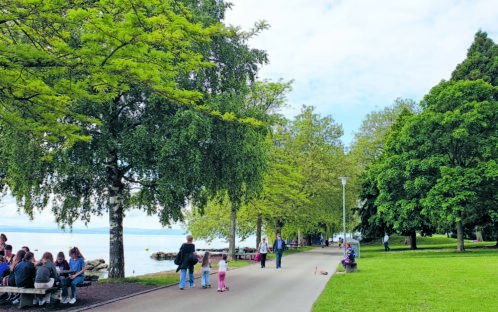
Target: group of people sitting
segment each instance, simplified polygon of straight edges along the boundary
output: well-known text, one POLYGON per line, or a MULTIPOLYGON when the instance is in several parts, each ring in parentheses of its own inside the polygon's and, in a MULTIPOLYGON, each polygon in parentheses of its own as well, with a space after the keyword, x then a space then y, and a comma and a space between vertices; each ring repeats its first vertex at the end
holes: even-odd
MULTIPOLYGON (((59 287, 62 291, 61 303, 75 304, 76 300, 77 285, 84 281, 85 265, 85 260, 78 247, 74 247, 69 250, 69 262, 65 259, 65 255, 62 251, 58 253, 55 262, 52 253, 48 252, 44 253, 39 261, 36 261, 34 253, 30 251, 29 247, 23 246, 14 256, 12 252, 12 246, 6 243, 7 239, 6 235, 2 233, 0 236, 0 276, 2 277, 0 284, 4 286, 12 286, 17 287, 46 289, 54 287, 59 287), (72 297, 68 296, 68 288, 71 288, 72 297)), ((46 295, 40 296, 36 296, 33 303, 42 306, 46 303, 50 303, 50 292, 46 295)), ((12 294, 6 299, 14 304, 19 303, 20 298, 20 294, 12 294)))

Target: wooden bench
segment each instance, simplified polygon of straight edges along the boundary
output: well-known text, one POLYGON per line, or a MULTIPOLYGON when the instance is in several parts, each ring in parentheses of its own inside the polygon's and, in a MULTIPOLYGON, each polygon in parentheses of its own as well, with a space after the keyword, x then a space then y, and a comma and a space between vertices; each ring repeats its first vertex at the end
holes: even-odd
POLYGON ((35 295, 44 295, 48 293, 52 293, 58 290, 58 288, 54 287, 46 289, 29 288, 17 287, 7 286, 0 287, 0 292, 5 292, 16 293, 21 294, 19 300, 20 302, 18 307, 22 308, 26 306, 33 306, 33 300, 35 295))
POLYGON ((233 260, 253 260, 257 253, 237 253, 235 255, 235 259, 233 260))
MULTIPOLYGON (((48 293, 53 293, 61 289, 57 287, 54 287, 46 289, 32 288, 15 287, 9 286, 0 286, 0 292, 9 293, 16 293, 21 294, 19 301, 20 301, 19 307, 22 308, 26 306, 33 306, 33 300, 35 295, 44 295, 48 293)), ((79 288, 84 287, 88 287, 92 285, 92 281, 98 280, 98 277, 89 276, 88 281, 85 275, 85 281, 81 282, 75 286, 79 288)))
POLYGON ((92 282, 90 281, 84 281, 84 282, 77 284, 76 287, 88 287, 92 285, 92 282))
POLYGON ((356 262, 347 262, 346 264, 346 268, 345 272, 347 273, 351 273, 358 272, 358 267, 356 262))

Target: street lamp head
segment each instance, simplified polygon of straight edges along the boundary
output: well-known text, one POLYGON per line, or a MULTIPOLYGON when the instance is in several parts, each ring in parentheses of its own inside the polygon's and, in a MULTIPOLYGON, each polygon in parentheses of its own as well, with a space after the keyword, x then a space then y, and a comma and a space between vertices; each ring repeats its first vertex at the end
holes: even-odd
POLYGON ((346 181, 350 178, 348 177, 340 177, 338 178, 342 180, 342 185, 345 186, 346 185, 346 181))

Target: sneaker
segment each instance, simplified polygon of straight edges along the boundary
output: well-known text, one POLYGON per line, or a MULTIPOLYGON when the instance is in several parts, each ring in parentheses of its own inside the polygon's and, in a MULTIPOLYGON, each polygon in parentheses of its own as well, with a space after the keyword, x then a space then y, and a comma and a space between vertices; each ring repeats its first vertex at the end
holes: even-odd
POLYGON ((18 299, 14 299, 16 300, 12 301, 12 304, 15 305, 20 303, 20 300, 18 299))
POLYGON ((195 284, 193 284, 188 287, 193 288, 195 287, 195 284))
POLYGON ((39 306, 43 306, 45 304, 45 300, 43 299, 38 302, 39 306))
POLYGON ((76 297, 72 298, 67 302, 70 304, 74 304, 76 302, 76 298, 74 298, 76 297))
POLYGON ((211 285, 210 284, 206 287, 211 288, 211 285))
POLYGON ((61 303, 64 304, 70 303, 69 302, 70 298, 68 297, 64 297, 61 299, 61 303))
POLYGON ((184 287, 179 287, 180 290, 184 290, 184 287))
POLYGON ((37 305, 39 303, 38 299, 39 298, 35 296, 34 298, 33 296, 33 305, 37 305))
POLYGON ((218 289, 217 292, 222 292, 222 290, 220 289, 218 289))

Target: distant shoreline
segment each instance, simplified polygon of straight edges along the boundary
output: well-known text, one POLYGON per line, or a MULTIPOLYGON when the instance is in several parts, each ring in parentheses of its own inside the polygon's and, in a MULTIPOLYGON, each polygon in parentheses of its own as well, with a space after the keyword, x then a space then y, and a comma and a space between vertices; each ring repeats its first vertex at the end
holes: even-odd
MULTIPOLYGON (((58 228, 41 228, 23 227, 3 225, 0 228, 0 232, 13 232, 36 233, 43 233, 66 234, 109 234, 109 228, 102 228, 84 229, 80 228, 70 229, 63 230, 58 228)), ((185 235, 185 231, 180 229, 150 229, 128 228, 124 228, 124 234, 133 235, 185 235)))

